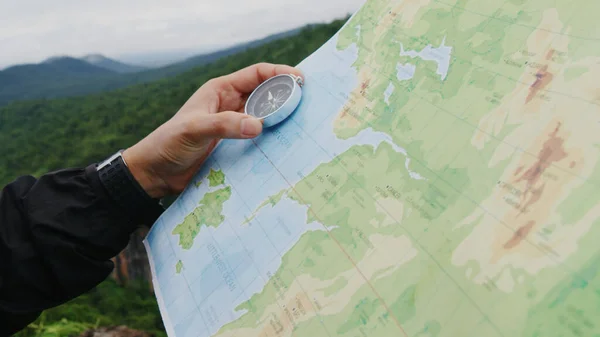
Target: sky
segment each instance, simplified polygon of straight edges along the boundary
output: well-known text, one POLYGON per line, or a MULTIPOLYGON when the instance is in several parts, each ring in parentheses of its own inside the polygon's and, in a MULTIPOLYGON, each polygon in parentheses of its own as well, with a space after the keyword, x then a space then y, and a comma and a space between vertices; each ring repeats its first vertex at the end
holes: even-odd
POLYGON ((52 56, 68 55, 77 57, 92 53, 96 53, 126 61, 140 60, 145 55, 162 55, 167 58, 182 53, 192 54, 215 50, 219 48, 264 37, 271 34, 295 28, 308 23, 327 22, 355 12, 365 0, 120 0, 93 1, 89 0, 0 0, 0 68, 15 64, 36 63, 52 56))

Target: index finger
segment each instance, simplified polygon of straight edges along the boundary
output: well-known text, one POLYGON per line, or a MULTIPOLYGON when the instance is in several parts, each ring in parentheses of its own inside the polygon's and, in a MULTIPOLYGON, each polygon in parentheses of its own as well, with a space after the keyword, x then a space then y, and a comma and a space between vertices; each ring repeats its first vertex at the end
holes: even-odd
POLYGON ((243 94, 250 93, 263 82, 274 76, 284 74, 292 74, 304 78, 301 71, 298 69, 287 65, 266 63, 258 63, 240 70, 231 74, 222 77, 222 80, 233 87, 237 91, 243 94))

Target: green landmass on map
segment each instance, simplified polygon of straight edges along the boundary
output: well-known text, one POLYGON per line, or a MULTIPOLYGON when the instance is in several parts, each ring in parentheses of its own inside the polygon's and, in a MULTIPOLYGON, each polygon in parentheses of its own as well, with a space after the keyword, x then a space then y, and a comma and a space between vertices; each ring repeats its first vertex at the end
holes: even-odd
POLYGON ((208 173, 209 187, 213 187, 221 185, 225 183, 225 177, 224 173, 220 170, 215 170, 211 167, 209 174, 208 173))
POLYGON ((218 227, 226 219, 222 213, 223 209, 223 204, 231 197, 231 187, 229 186, 211 192, 206 193, 203 198, 199 201, 199 205, 189 214, 185 217, 183 222, 175 227, 172 232, 173 235, 179 235, 179 245, 184 249, 190 249, 196 236, 198 235, 202 226, 213 227, 218 227))
MULTIPOLYGON (((597 316, 600 309, 600 254, 596 254, 583 268, 574 272, 574 276, 568 276, 563 279, 534 306, 528 311, 526 328, 522 336, 600 336, 600 323, 597 316)), ((593 226, 600 226, 599 220, 593 226)))
POLYGON ((201 186, 202 182, 202 180, 200 180, 196 182, 195 185, 197 188, 201 186))
POLYGON ((179 259, 176 265, 176 273, 179 274, 180 274, 183 268, 183 262, 180 260, 179 259))
POLYGON ((243 221, 242 225, 245 225, 251 222, 255 217, 258 212, 263 208, 269 205, 273 207, 278 203, 288 190, 283 190, 281 191, 275 195, 271 196, 257 207, 250 217, 246 217, 244 223, 243 221))

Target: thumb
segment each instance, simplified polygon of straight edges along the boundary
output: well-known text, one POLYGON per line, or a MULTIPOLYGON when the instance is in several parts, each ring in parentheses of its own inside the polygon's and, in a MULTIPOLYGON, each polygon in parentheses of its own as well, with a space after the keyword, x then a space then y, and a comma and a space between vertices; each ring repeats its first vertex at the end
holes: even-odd
POLYGON ((198 119, 195 128, 198 136, 205 137, 227 139, 242 139, 253 138, 257 136, 261 133, 263 128, 262 123, 260 120, 243 113, 232 111, 227 111, 213 114, 205 115, 200 119, 198 119))

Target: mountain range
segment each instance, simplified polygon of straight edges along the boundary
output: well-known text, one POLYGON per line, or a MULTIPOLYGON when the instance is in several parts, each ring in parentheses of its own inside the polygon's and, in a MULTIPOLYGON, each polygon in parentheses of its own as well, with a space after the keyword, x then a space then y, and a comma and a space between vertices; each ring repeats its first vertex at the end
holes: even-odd
POLYGON ((194 68, 266 43, 296 35, 304 28, 308 28, 313 25, 308 25, 303 27, 271 35, 261 39, 237 45, 211 53, 194 56, 173 64, 157 68, 149 68, 128 64, 97 54, 93 54, 78 58, 67 56, 55 56, 37 64, 16 65, 0 71, 0 106, 16 101, 44 98, 56 98, 82 95, 117 89, 132 85, 154 81, 159 79, 173 76, 194 68))

